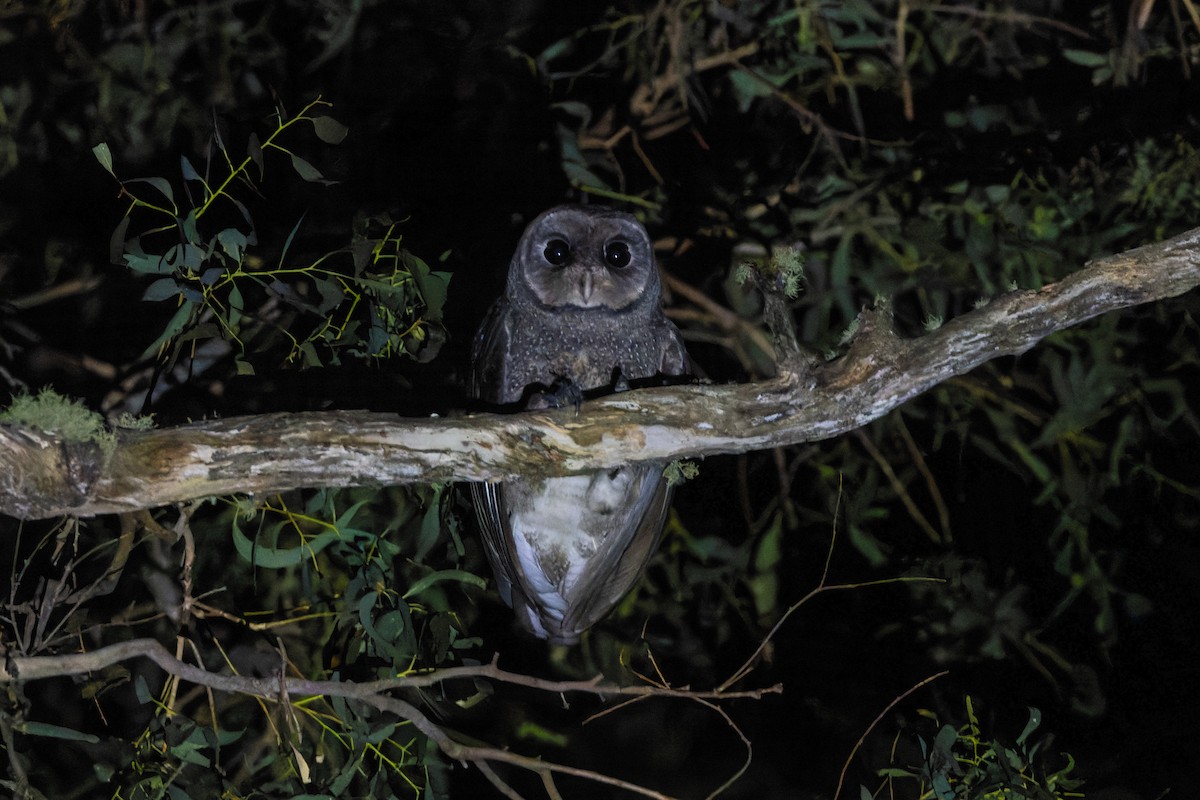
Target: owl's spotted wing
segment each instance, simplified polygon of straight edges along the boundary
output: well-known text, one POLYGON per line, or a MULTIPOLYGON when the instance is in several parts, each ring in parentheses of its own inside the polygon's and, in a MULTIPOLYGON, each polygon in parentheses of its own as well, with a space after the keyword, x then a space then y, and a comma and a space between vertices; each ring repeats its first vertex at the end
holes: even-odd
POLYGON ((611 530, 601 553, 585 566, 586 571, 571 595, 572 604, 561 625, 561 632, 575 638, 602 619, 629 591, 642 575, 649 561, 656 552, 674 491, 662 476, 662 469, 651 466, 621 468, 631 473, 632 483, 638 487, 636 499, 632 498, 620 530, 611 530))
POLYGON ((510 607, 514 607, 512 588, 512 577, 518 574, 514 565, 511 550, 505 543, 512 538, 502 496, 504 484, 494 483, 472 482, 470 486, 473 504, 487 555, 497 582, 497 589, 502 599, 510 607))
POLYGON ((658 375, 676 377, 691 374, 691 366, 682 335, 679 331, 670 321, 663 318, 661 322, 662 326, 659 336, 661 350, 658 368, 658 375))
POLYGON ((515 609, 522 624, 534 634, 558 643, 571 643, 610 611, 637 580, 656 548, 672 494, 657 466, 637 466, 540 481, 513 480, 500 484, 474 484, 472 488, 489 558, 493 565, 502 598, 515 609))
POLYGON ((510 347, 512 339, 511 332, 512 316, 507 302, 503 298, 491 307, 473 341, 468 391, 471 397, 492 404, 501 405, 520 398, 504 398, 504 387, 508 386, 511 360, 510 347))

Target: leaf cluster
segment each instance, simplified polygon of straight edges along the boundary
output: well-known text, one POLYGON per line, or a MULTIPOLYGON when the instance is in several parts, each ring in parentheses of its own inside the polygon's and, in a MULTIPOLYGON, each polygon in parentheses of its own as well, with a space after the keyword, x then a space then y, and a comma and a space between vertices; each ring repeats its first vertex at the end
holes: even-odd
MULTIPOLYGON (((178 309, 143 356, 170 354, 168 363, 175 363, 184 347, 195 347, 206 339, 219 338, 234 345, 238 374, 254 374, 250 353, 261 359, 281 350, 282 363, 310 367, 341 363, 342 357, 367 359, 406 355, 425 361, 433 358, 445 337, 441 322, 450 274, 432 271, 426 263, 403 248, 397 223, 383 217, 360 222, 349 245, 305 262, 292 251, 302 220, 291 229, 273 267, 254 251, 259 239, 248 206, 235 195, 234 188, 257 191, 252 166, 261 180, 266 169, 265 155, 273 150, 287 155, 296 174, 306 181, 328 183, 318 169, 279 142, 286 132, 298 123, 310 123, 320 140, 337 145, 349 131, 334 119, 318 112, 329 104, 317 98, 290 118, 278 112, 274 129, 262 142, 252 132, 245 156, 235 161, 217 128, 213 137, 219 157, 216 166, 210 160, 202 176, 186 156, 181 157, 181 174, 187 202, 181 208, 170 181, 160 176, 119 181, 130 208, 112 235, 111 259, 140 275, 157 276, 145 289, 143 301, 174 301, 178 309), (238 224, 225 227, 205 225, 222 203, 234 207, 238 224), (134 211, 146 212, 153 226, 126 239, 134 211), (152 200, 140 191, 143 184, 156 192, 152 200)), ((110 149, 104 142, 92 149, 102 166, 115 176, 110 149)))
POLYGON ((1066 764, 1053 772, 1042 766, 1048 760, 1054 737, 1037 733, 1042 723, 1042 713, 1036 708, 1028 708, 1028 722, 1010 746, 984 735, 971 696, 966 696, 965 701, 967 722, 958 727, 947 724, 941 726, 932 741, 917 737, 923 764, 917 769, 890 767, 880 770, 880 777, 885 779, 878 793, 872 793, 864 786, 861 791, 862 800, 878 796, 905 796, 904 787, 916 782, 914 796, 945 800, 963 800, 978 798, 1037 800, 1065 800, 1084 797, 1084 793, 1078 790, 1084 782, 1072 775, 1077 766, 1069 754, 1064 754, 1066 764))

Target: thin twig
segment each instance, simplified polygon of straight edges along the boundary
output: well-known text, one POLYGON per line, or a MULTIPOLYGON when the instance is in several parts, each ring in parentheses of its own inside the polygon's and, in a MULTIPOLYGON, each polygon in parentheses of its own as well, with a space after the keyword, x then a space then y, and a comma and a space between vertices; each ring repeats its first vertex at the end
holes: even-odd
POLYGON ((1080 28, 1052 18, 1011 11, 991 11, 963 4, 950 6, 932 3, 923 3, 915 7, 922 11, 939 14, 954 14, 1003 23, 1026 25, 1039 25, 1064 31, 1082 39, 1091 40, 1092 36, 1080 28))
POLYGON ((741 332, 771 359, 775 359, 775 349, 766 332, 738 314, 718 303, 703 292, 669 273, 663 272, 663 281, 667 288, 710 314, 721 328, 729 332, 741 332))
POLYGON ((729 715, 726 710, 711 702, 696 698, 696 702, 711 709, 718 714, 725 720, 729 727, 738 737, 746 748, 746 757, 742 764, 736 772, 720 786, 708 795, 706 800, 712 800, 721 794, 736 782, 748 769, 753 759, 753 749, 752 742, 736 724, 729 715))
POLYGON ((912 436, 903 418, 897 414, 896 419, 901 436, 914 464, 924 479, 932 501, 937 509, 942 538, 943 542, 948 543, 952 541, 949 511, 937 482, 929 468, 928 464, 912 436))
POLYGON ((837 537, 837 524, 842 494, 841 478, 839 474, 839 488, 832 523, 831 537, 822 571, 817 586, 789 608, 773 626, 746 661, 724 682, 717 689, 724 690, 738 682, 750 672, 762 652, 780 628, 793 613, 823 589, 828 576, 833 552, 837 537))
POLYGON ((864 431, 860 429, 854 432, 855 437, 883 472, 887 480, 911 517, 933 543, 939 545, 943 544, 942 537, 917 506, 904 483, 898 476, 888 460, 864 431))
POLYGON ((949 670, 944 670, 922 680, 891 701, 877 716, 859 738, 843 765, 833 799, 838 800, 849 766, 855 755, 864 743, 866 738, 887 713, 899 703, 919 689, 939 678, 949 674, 949 670))

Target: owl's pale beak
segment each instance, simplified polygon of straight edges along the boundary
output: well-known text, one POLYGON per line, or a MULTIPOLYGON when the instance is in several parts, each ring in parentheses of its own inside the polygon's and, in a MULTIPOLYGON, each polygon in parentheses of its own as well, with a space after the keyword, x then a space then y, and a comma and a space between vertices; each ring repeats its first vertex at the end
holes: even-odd
POLYGON ((594 292, 595 286, 595 279, 592 270, 585 270, 580 280, 580 294, 584 304, 586 305, 590 303, 590 299, 594 292))

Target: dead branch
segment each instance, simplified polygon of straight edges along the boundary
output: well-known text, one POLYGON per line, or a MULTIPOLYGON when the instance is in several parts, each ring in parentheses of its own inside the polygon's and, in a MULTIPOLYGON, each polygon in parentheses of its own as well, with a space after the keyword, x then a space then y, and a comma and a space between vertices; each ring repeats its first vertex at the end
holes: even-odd
POLYGON ((569 474, 634 462, 743 452, 829 438, 857 429, 929 389, 998 356, 1024 353, 1047 335, 1110 311, 1177 296, 1200 284, 1200 228, 1166 241, 1100 259, 1061 281, 1036 290, 1012 291, 928 334, 910 340, 897 336, 885 310, 864 311, 857 334, 843 357, 818 366, 788 363, 774 380, 740 385, 696 385, 638 390, 588 402, 577 415, 572 409, 417 420, 366 412, 276 414, 204 421, 150 432, 123 432, 109 457, 93 444, 66 442, 55 433, 0 425, 0 512, 27 519, 69 514, 82 516, 142 509, 198 498, 236 493, 267 494, 299 487, 336 487, 569 474))
MULTIPOLYGON (((539 690, 552 694, 585 693, 600 697, 623 696, 640 698, 653 696, 711 700, 756 699, 783 691, 779 684, 759 689, 732 691, 723 687, 712 690, 697 690, 659 685, 621 685, 612 683, 599 676, 586 680, 551 680, 505 670, 498 666, 498 653, 489 664, 430 669, 381 680, 350 682, 326 681, 286 678, 286 694, 340 696, 358 699, 395 690, 426 688, 457 680, 486 679, 539 690)), ((11 680, 30 681, 96 672, 118 663, 140 657, 149 659, 165 671, 185 681, 227 692, 238 692, 271 699, 279 696, 281 689, 278 677, 256 678, 214 673, 178 660, 154 639, 143 638, 113 644, 92 651, 57 655, 21 655, 0 650, 0 685, 11 680)))

